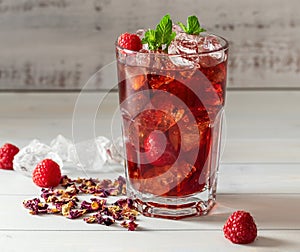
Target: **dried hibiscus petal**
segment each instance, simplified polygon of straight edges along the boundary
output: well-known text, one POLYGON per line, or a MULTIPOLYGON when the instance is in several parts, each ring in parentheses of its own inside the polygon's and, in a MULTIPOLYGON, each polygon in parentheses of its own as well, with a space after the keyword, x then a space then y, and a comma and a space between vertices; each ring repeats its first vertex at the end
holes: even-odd
POLYGON ((116 222, 115 221, 114 219, 109 217, 104 217, 100 212, 96 214, 95 215, 84 218, 84 220, 85 222, 90 224, 91 223, 96 223, 108 226, 109 226, 116 222))
POLYGON ((46 202, 41 202, 41 200, 37 198, 24 201, 23 204, 25 208, 29 209, 31 214, 39 214, 43 213, 54 214, 60 214, 70 219, 76 219, 88 213, 95 213, 94 215, 85 217, 83 220, 87 223, 96 223, 109 226, 117 221, 124 227, 131 231, 135 230, 138 226, 135 222, 138 212, 134 205, 133 200, 127 198, 118 200, 112 204, 108 204, 105 198, 109 196, 116 196, 126 194, 126 183, 124 177, 121 176, 113 181, 109 179, 100 180, 91 178, 87 179, 80 178, 73 180, 66 176, 62 176, 60 184, 61 188, 42 188, 41 198, 46 202), (91 198, 89 202, 85 200, 78 204, 79 200, 77 196, 82 193, 87 194, 92 194, 97 196, 97 198, 91 198), (53 206, 49 208, 48 203, 53 206))
POLYGON ((76 182, 68 177, 68 176, 65 175, 61 177, 60 185, 64 187, 67 187, 74 184, 76 182))
POLYGON ((71 184, 73 185, 68 186, 64 192, 64 193, 69 195, 72 196, 78 194, 79 190, 77 188, 75 184, 71 184))
POLYGON ((114 222, 115 224, 115 220, 111 218, 107 217, 108 218, 104 218, 103 223, 107 226, 109 226, 113 224, 114 222))
POLYGON ((110 192, 107 190, 102 188, 98 190, 97 189, 95 190, 94 195, 101 197, 106 198, 109 196, 110 196, 110 192))
POLYGON ((49 197, 52 197, 54 195, 53 188, 42 188, 41 192, 42 191, 41 197, 47 202, 49 197))
POLYGON ((131 231, 135 231, 138 226, 139 225, 134 222, 134 221, 130 221, 128 224, 128 230, 131 231))
POLYGON ((133 200, 128 198, 124 199, 121 199, 117 200, 114 204, 120 207, 125 208, 125 207, 127 208, 134 209, 133 202, 133 200))
POLYGON ((76 209, 74 210, 70 210, 67 216, 66 217, 70 219, 74 219, 78 218, 82 216, 86 213, 86 210, 85 209, 81 210, 83 209, 76 209))
POLYGON ((120 224, 122 227, 129 229, 127 230, 129 231, 135 231, 138 226, 139 225, 134 222, 135 221, 130 221, 128 222, 125 221, 120 224))
POLYGON ((84 221, 87 223, 92 224, 90 223, 95 223, 97 220, 96 216, 94 214, 93 216, 89 216, 84 218, 84 221))
POLYGON ((48 205, 48 204, 40 202, 40 199, 36 198, 35 198, 31 200, 25 200, 23 203, 24 207, 30 210, 29 213, 33 215, 35 215, 43 213, 47 213, 48 205))
POLYGON ((67 203, 62 205, 61 208, 62 215, 67 216, 69 216, 71 209, 75 207, 74 203, 71 201, 67 203))
POLYGON ((92 202, 83 201, 81 204, 81 209, 85 209, 88 212, 94 212, 99 210, 103 208, 103 207, 106 203, 106 200, 102 199, 100 199, 92 198, 91 200, 92 202))
POLYGON ((47 211, 48 214, 56 214, 61 213, 61 210, 57 208, 53 207, 55 208, 48 208, 47 211))

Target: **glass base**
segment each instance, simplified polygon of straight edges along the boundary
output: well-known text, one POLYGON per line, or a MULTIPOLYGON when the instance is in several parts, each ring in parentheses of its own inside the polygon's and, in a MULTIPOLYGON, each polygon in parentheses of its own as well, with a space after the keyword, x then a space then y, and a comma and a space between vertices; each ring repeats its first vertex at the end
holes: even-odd
POLYGON ((136 206, 139 212, 148 217, 156 217, 170 219, 180 219, 188 217, 197 216, 201 216, 205 215, 212 209, 215 204, 216 200, 216 195, 215 191, 210 193, 208 189, 205 191, 189 197, 178 198, 156 197, 133 197, 136 206))

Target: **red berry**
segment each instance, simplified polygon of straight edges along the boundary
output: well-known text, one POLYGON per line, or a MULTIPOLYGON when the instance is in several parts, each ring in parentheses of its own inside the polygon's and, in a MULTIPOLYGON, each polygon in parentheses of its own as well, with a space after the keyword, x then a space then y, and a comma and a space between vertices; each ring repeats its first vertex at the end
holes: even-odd
POLYGON ((142 45, 141 40, 136 34, 125 33, 121 35, 120 35, 118 39, 118 44, 119 46, 129 50, 138 51, 142 49, 142 45))
POLYGON ((40 187, 53 187, 57 186, 60 182, 61 178, 61 173, 59 165, 57 163, 50 159, 44 159, 44 160, 37 164, 32 176, 33 180, 34 183, 40 187))
POLYGON ((229 217, 225 224, 223 228, 224 236, 232 242, 238 244, 247 244, 253 242, 257 236, 257 228, 253 218, 250 214, 250 213, 243 211, 236 211, 229 217))
POLYGON ((146 153, 147 158, 152 165, 157 166, 162 166, 169 165, 173 164, 176 160, 176 152, 174 148, 171 143, 167 141, 165 135, 161 132, 157 131, 153 131, 146 139, 144 145, 146 153))
POLYGON ((0 148, 0 168, 3 169, 9 170, 13 170, 13 160, 15 155, 19 152, 19 148, 11 144, 7 143, 0 148))

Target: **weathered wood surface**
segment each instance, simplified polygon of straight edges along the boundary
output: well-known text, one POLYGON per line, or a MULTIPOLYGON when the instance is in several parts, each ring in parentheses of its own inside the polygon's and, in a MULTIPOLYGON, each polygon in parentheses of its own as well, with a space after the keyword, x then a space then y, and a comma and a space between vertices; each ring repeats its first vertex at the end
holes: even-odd
MULTIPOLYGON (((114 59, 114 42, 119 33, 126 31, 132 32, 142 27, 153 27, 165 13, 169 12, 174 20, 184 21, 189 14, 197 14, 204 25, 208 30, 228 38, 231 46, 229 68, 229 86, 241 88, 248 87, 267 87, 292 88, 299 87, 300 63, 300 19, 299 12, 300 2, 296 0, 288 0, 283 3, 281 0, 227 1, 217 0, 213 1, 195 0, 184 1, 180 0, 164 1, 142 0, 137 1, 133 0, 122 1, 112 0, 0 0, 0 7, 0 90, 15 89, 80 89, 93 73, 114 59)), ((102 79, 92 84, 92 88, 102 89, 105 84, 102 79)))

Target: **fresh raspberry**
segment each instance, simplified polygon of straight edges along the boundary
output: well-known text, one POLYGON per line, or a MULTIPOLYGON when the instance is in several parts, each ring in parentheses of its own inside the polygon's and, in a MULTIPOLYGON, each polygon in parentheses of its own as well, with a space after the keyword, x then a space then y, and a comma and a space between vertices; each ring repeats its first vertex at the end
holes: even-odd
POLYGON ((248 212, 242 211, 236 211, 229 217, 225 224, 223 228, 224 236, 232 242, 238 244, 246 244, 250 243, 254 241, 257 235, 257 228, 252 216, 248 212))
POLYGON ((157 166, 162 166, 169 165, 173 164, 176 160, 176 152, 173 146, 170 142, 167 142, 165 147, 166 136, 165 138, 164 134, 158 131, 153 131, 146 139, 144 145, 146 153, 147 158, 152 165, 157 166), (165 151, 162 153, 163 149, 165 151))
POLYGON ((142 45, 141 40, 136 34, 125 33, 121 35, 120 35, 118 39, 118 44, 119 46, 129 50, 138 51, 142 49, 142 45))
POLYGON ((57 186, 60 182, 61 178, 61 173, 59 165, 57 163, 50 159, 44 159, 44 160, 37 164, 32 176, 33 180, 34 183, 40 187, 53 187, 57 186))
POLYGON ((0 168, 3 169, 9 170, 13 170, 13 160, 15 155, 19 152, 19 148, 9 143, 5 143, 0 149, 0 168))

